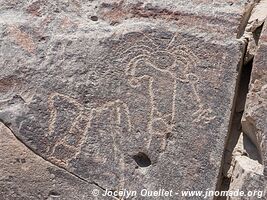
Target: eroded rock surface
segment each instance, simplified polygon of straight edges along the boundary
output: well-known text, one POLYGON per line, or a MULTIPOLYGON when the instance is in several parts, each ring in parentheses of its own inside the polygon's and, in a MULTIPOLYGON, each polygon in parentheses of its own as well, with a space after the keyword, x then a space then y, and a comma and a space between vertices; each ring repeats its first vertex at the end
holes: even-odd
MULTIPOLYGON (((1 173, 0 182, 0 189, 1 199, 6 200, 28 200, 45 199, 50 200, 55 199, 70 200, 68 199, 80 200, 80 199, 84 200, 91 196, 92 191, 98 187, 81 180, 62 169, 46 161, 35 154, 19 141, 15 137, 11 131, 0 122, 0 175, 1 173)), ((102 197, 98 199, 106 199, 102 197)))
MULTIPOLYGON (((252 73, 251 77, 250 88, 247 98, 245 110, 242 120, 242 128, 244 133, 248 136, 251 141, 255 146, 258 153, 259 154, 258 165, 264 167, 264 173, 263 170, 257 178, 256 181, 260 183, 262 190, 264 189, 265 193, 265 199, 267 198, 266 189, 266 180, 267 152, 266 142, 267 132, 267 76, 267 25, 266 21, 261 34, 259 42, 259 46, 257 50, 255 55, 252 73)), ((255 170, 252 175, 247 177, 248 182, 253 182, 255 178, 252 177, 257 175, 257 170, 255 170)), ((254 188, 259 189, 258 188, 255 183, 254 188)), ((245 183, 242 187, 246 187, 245 183)))
MULTIPOLYGON (((248 73, 251 73, 250 78, 249 88, 245 88, 248 93, 243 99, 247 101, 242 103, 245 105, 239 106, 244 108, 244 110, 239 110, 243 112, 243 114, 239 115, 239 120, 241 119, 239 130, 241 132, 240 137, 235 131, 235 135, 239 136, 238 141, 233 151, 232 151, 231 163, 229 168, 225 168, 230 181, 229 186, 229 191, 240 190, 248 194, 249 190, 258 194, 254 196, 238 197, 226 198, 229 199, 257 199, 255 198, 266 199, 266 157, 266 122, 267 116, 266 97, 266 88, 267 78, 266 71, 267 67, 266 50, 266 37, 267 31, 266 26, 261 19, 265 19, 262 15, 260 19, 255 21, 257 26, 252 30, 249 28, 245 29, 249 32, 245 36, 258 34, 258 37, 255 37, 254 41, 255 47, 253 52, 248 44, 247 52, 252 56, 251 64, 243 66, 244 69, 251 68, 248 73)), ((257 15, 253 11, 251 17, 251 18, 255 20, 257 15)), ((254 10, 255 11, 259 10, 258 6, 254 10)), ((256 24, 252 22, 248 27, 252 27, 251 24, 256 24)), ((262 7, 266 12, 266 7, 262 7)), ((253 39, 249 37, 249 42, 253 39)), ((246 60, 250 56, 246 56, 245 62, 246 60)), ((267 13, 265 13, 265 18, 266 20, 267 13)), ((244 89, 241 84, 240 88, 244 89)), ((264 0, 263 3, 267 3, 264 0)))
MULTIPOLYGON (((39 170, 44 170, 45 186, 51 182, 46 168, 51 165, 72 178, 56 180, 72 189, 61 199, 71 199, 76 192, 90 200, 96 198, 86 192, 94 187, 111 190, 139 190, 143 189, 156 190, 162 188, 169 190, 215 190, 218 177, 235 94, 236 87, 246 43, 236 39, 242 33, 248 9, 254 2, 240 1, 157 1, 149 0, 140 2, 135 0, 123 1, 41 1, 17 1, 0 1, 0 46, 1 50, 0 93, 0 119, 18 139, 10 139, 24 144, 34 152, 35 161, 31 164, 39 170), (73 185, 74 177, 87 183, 73 185)), ((3 180, 1 184, 4 197, 8 200, 8 180, 3 180)), ((23 172, 15 184, 19 187, 29 175, 23 172)), ((22 194, 28 196, 35 194, 39 187, 35 187, 22 194)), ((11 159, 9 143, 1 149, 11 159)), ((43 189, 37 198, 42 199, 46 193, 43 189)), ((8 173, 12 170, 5 167, 3 173, 8 173)), ((33 174, 33 184, 39 179, 33 174)), ((19 193, 14 189, 10 189, 11 193, 19 193)), ((166 199, 177 199, 177 197, 169 197, 166 199)), ((55 185, 56 190, 62 187, 55 185)))

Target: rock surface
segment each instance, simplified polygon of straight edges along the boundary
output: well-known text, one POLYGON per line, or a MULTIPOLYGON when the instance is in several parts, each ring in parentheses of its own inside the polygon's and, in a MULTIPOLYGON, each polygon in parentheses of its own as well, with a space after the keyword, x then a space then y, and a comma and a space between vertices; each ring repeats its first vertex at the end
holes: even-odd
MULTIPOLYGON (((50 200, 55 199, 70 200, 68 199, 79 200, 86 200, 91 194, 93 189, 99 188, 98 187, 81 180, 73 175, 46 161, 35 154, 15 138, 13 134, 7 127, 0 123, 0 175, 1 173, 0 182, 0 189, 1 199, 6 200, 28 200, 45 199, 50 200)), ((105 197, 101 197, 100 199, 105 199, 105 197)))
POLYGON ((247 183, 243 184, 242 188, 251 188, 251 184, 254 188, 254 190, 260 188, 265 191, 265 199, 267 199, 266 187, 267 175, 267 168, 266 170, 267 162, 267 139, 266 141, 267 133, 267 53, 267 24, 266 21, 263 27, 259 41, 259 45, 255 55, 251 77, 250 88, 247 98, 245 110, 242 120, 242 130, 248 137, 254 145, 256 147, 255 150, 259 155, 259 159, 257 159, 258 166, 262 168, 264 167, 264 171, 253 170, 251 175, 247 176, 246 179, 247 183), (258 184, 254 183, 257 182, 258 184))
MULTIPOLYGON (((249 57, 253 58, 251 65, 246 65, 242 68, 253 68, 251 69, 249 88, 245 89, 249 91, 245 98, 245 106, 241 106, 245 110, 239 110, 243 112, 241 122, 241 133, 232 154, 231 166, 225 169, 228 177, 230 178, 229 191, 240 190, 245 192, 246 194, 250 191, 258 193, 254 196, 227 198, 228 199, 233 199, 237 200, 242 199, 253 199, 257 198, 262 199, 266 199, 266 179, 266 158, 267 160, 266 148, 267 100, 266 90, 267 86, 267 60, 266 51, 267 25, 263 23, 267 16, 267 12, 264 17, 254 12, 259 11, 259 7, 255 7, 249 20, 250 24, 246 28, 247 33, 246 36, 259 34, 253 39, 250 37, 248 41, 254 40, 254 45, 253 52, 248 44, 247 52, 250 56, 245 57, 245 62, 249 57), (250 19, 254 19, 256 23, 255 23, 250 19), (254 30, 250 28, 254 26, 254 30)), ((266 11, 266 1, 262 1, 265 6, 260 7, 266 11)))
POLYGON ((251 77, 250 87, 246 102, 245 112, 242 119, 242 130, 250 139, 257 148, 260 155, 260 160, 259 158, 260 163, 266 166, 267 162, 267 153, 266 140, 267 132, 266 128, 267 117, 266 119, 267 113, 267 102, 266 104, 267 96, 267 70, 266 72, 267 64, 267 58, 266 54, 267 50, 267 23, 265 23, 259 41, 259 46, 257 50, 255 55, 251 77))
MULTIPOLYGON (((50 195, 60 195, 59 199, 97 199, 90 193, 94 188, 112 190, 157 190, 161 188, 177 191, 184 190, 215 190, 218 178, 236 90, 246 43, 236 38, 242 37, 247 19, 247 13, 254 2, 226 0, 206 1, 196 0, 192 1, 178 0, 163 1, 147 0, 142 2, 135 0, 119 1, 115 0, 83 1, 78 0, 66 1, 34 1, 0 1, 0 119, 12 132, 2 125, 1 132, 0 163, 1 186, 0 191, 5 200, 14 199, 46 199, 50 195)), ((184 199, 174 195, 165 199, 184 199)), ((154 197, 150 199, 163 199, 154 197)))

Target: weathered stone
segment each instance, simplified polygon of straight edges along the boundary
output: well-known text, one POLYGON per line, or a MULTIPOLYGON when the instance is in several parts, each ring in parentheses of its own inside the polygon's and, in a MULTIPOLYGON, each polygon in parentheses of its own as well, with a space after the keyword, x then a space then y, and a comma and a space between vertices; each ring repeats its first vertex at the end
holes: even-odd
MULTIPOLYGON (((267 180, 266 177, 267 171, 266 173, 267 159, 267 140, 266 142, 267 131, 266 127, 267 121, 267 72, 267 58, 266 54, 267 50, 267 25, 265 22, 259 41, 259 46, 257 50, 255 55, 252 73, 251 77, 250 88, 247 98, 245 112, 242 119, 242 128, 244 132, 250 139, 255 146, 257 151, 260 156, 258 161, 264 168, 264 175, 265 179, 261 178, 262 184, 267 180)), ((263 177, 263 174, 260 175, 263 177)), ((242 186, 245 187, 246 185, 242 186)))
POLYGON ((263 167, 262 165, 246 156, 237 156, 236 158, 235 156, 235 161, 234 165, 235 167, 233 171, 232 178, 230 186, 229 191, 240 191, 244 192, 245 196, 233 196, 235 197, 230 196, 226 199, 232 200, 251 199, 251 200, 256 199, 264 199, 264 179, 262 175, 263 167))
POLYGON ((257 147, 253 144, 248 136, 242 133, 241 134, 237 144, 233 152, 233 157, 232 161, 231 166, 228 172, 228 176, 231 178, 228 191, 243 191, 245 196, 240 195, 236 196, 229 196, 226 198, 230 200, 253 199, 263 199, 264 195, 264 188, 263 165, 259 161, 261 156, 258 153, 257 147))
MULTIPOLYGON (((54 199, 71 200, 69 199, 78 200, 84 200, 90 198, 93 189, 100 189, 93 184, 90 184, 76 177, 62 169, 44 160, 35 154, 15 138, 11 131, 0 122, 0 175, 1 173, 0 182, 0 197, 4 200, 28 200, 45 199, 50 200, 54 199)), ((105 196, 98 199, 105 199, 105 196)))
MULTIPOLYGON (((229 199, 256 199, 254 198, 267 199, 263 196, 266 191, 266 183, 265 185, 266 178, 264 175, 264 168, 266 168, 266 134, 267 104, 266 97, 267 99, 266 91, 267 77, 266 70, 267 66, 266 49, 266 36, 267 32, 266 25, 263 27, 259 22, 262 20, 256 20, 257 28, 256 26, 253 33, 252 29, 251 36, 255 33, 256 29, 260 29, 260 37, 254 38, 255 44, 258 43, 255 47, 252 58, 254 58, 248 94, 247 93, 245 108, 241 122, 242 127, 242 131, 237 144, 232 154, 231 168, 228 171, 228 176, 231 180, 229 187, 229 191, 237 190, 244 191, 246 195, 250 192, 255 192, 255 195, 243 197, 239 196, 240 197, 228 198, 229 199)), ((250 18, 257 19, 255 16, 255 11, 250 18)), ((249 53, 253 52, 248 48, 249 53)), ((255 10, 259 10, 256 6, 255 10)), ((251 29, 247 28, 248 32, 251 29)), ((267 14, 265 14, 266 19, 267 14)))
MULTIPOLYGON (((85 1, 23 1, 17 0, 0 2, 0 47, 1 51, 0 92, 0 120, 9 127, 17 138, 35 153, 47 161, 42 160, 44 166, 58 166, 62 173, 72 177, 58 180, 73 190, 65 194, 67 199, 73 199, 73 194, 86 195, 87 200, 95 198, 86 192, 92 190, 93 186, 72 186, 73 176, 90 183, 94 183, 108 190, 139 190, 143 189, 156 190, 160 188, 177 191, 184 190, 215 190, 231 116, 236 87, 246 43, 235 38, 243 35, 248 13, 253 2, 239 1, 164 1, 145 0, 141 2, 136 0, 122 1, 113 0, 85 1)), ((38 187, 24 193, 30 195, 35 194, 38 187)), ((4 180, 3 195, 8 186, 4 180)), ((184 199, 175 196, 168 199, 184 199)), ((31 176, 24 173, 21 178, 31 176)), ((50 178, 44 184, 49 184, 50 178)))
POLYGON ((249 92, 247 96, 245 112, 243 116, 242 123, 242 127, 245 134, 247 134, 256 146, 259 151, 261 155, 261 162, 266 165, 267 163, 266 158, 267 160, 266 146, 265 148, 266 143, 265 138, 267 134, 266 129, 267 103, 266 105, 267 93, 267 70, 266 72, 267 62, 266 54, 267 46, 267 28, 266 24, 264 28, 263 28, 259 42, 259 46, 254 59, 253 69, 252 72, 249 92))

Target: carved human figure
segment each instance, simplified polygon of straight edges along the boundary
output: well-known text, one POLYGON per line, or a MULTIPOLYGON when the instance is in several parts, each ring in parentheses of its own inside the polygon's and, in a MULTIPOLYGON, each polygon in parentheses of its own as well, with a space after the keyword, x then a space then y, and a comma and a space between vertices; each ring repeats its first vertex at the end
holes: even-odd
POLYGON ((148 79, 148 84, 149 96, 151 107, 150 113, 149 130, 151 137, 148 143, 148 148, 153 140, 153 139, 158 140, 159 136, 162 137, 160 148, 164 149, 166 144, 165 137, 172 129, 175 122, 177 97, 177 85, 185 84, 192 91, 191 98, 193 98, 192 102, 195 102, 197 110, 193 114, 194 122, 198 123, 200 122, 207 123, 214 118, 211 114, 211 110, 203 104, 197 91, 196 85, 199 80, 198 76, 191 71, 196 65, 198 58, 187 48, 183 46, 175 46, 171 41, 167 48, 163 49, 156 48, 154 49, 144 45, 138 45, 130 48, 123 54, 135 55, 129 62, 126 69, 126 73, 128 76, 129 84, 134 88, 141 87, 141 83, 148 79))

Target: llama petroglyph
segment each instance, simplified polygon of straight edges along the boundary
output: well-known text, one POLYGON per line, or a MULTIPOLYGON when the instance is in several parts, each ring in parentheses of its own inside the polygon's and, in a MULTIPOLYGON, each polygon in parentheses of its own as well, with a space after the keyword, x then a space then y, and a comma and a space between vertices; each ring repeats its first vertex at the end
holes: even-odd
MULTIPOLYGON (((121 122, 121 116, 123 111, 124 120, 126 119, 128 131, 130 131, 130 119, 128 113, 128 108, 126 104, 120 100, 118 100, 106 103, 103 106, 89 110, 72 98, 68 96, 58 93, 54 93, 49 96, 48 103, 50 112, 49 129, 48 133, 45 137, 52 138, 52 145, 47 148, 47 152, 50 156, 49 155, 49 159, 58 164, 64 167, 66 167, 71 159, 73 159, 80 153, 82 145, 85 142, 89 127, 90 128, 92 119, 96 117, 106 110, 114 110, 114 122, 113 126, 122 127, 121 122), (67 121, 70 123, 63 123, 67 121), (70 124, 67 127, 66 124, 70 124)), ((114 144, 115 159, 121 159, 117 158, 119 149, 116 144, 115 140, 116 136, 116 131, 111 133, 113 138, 114 144)))

